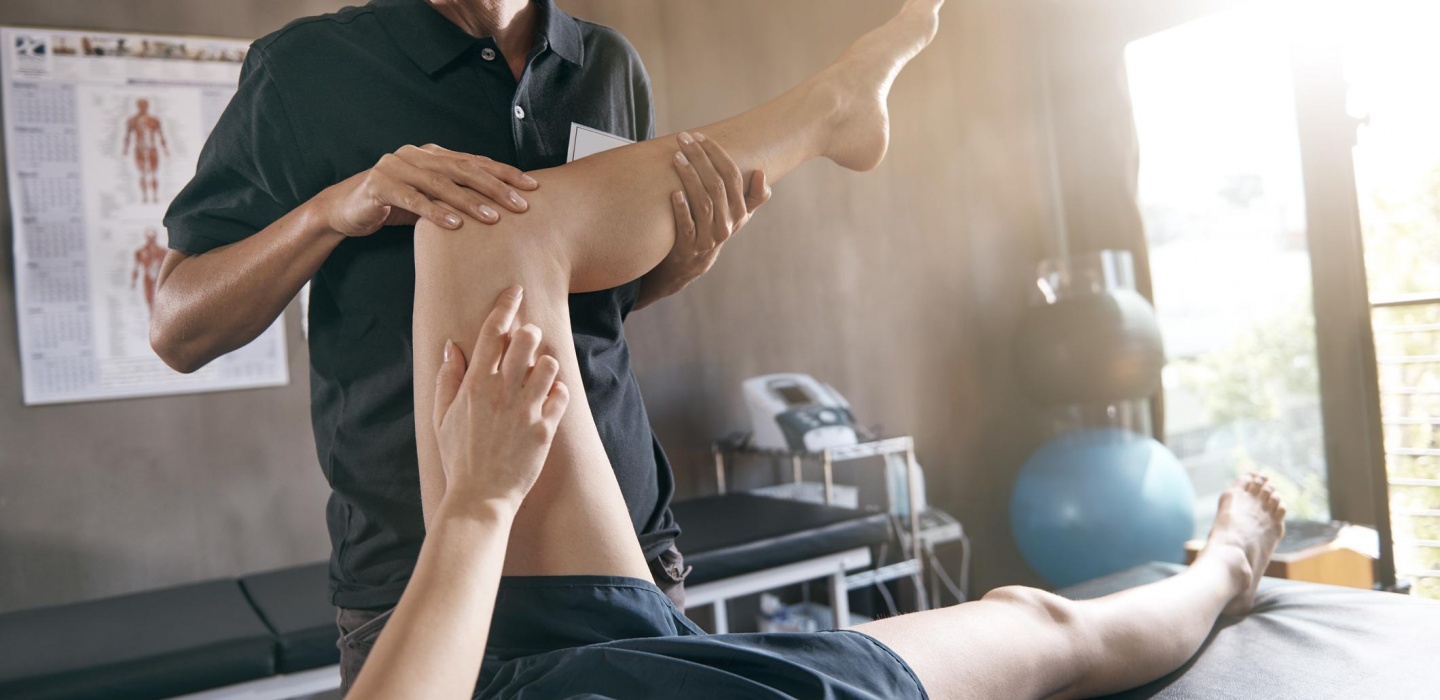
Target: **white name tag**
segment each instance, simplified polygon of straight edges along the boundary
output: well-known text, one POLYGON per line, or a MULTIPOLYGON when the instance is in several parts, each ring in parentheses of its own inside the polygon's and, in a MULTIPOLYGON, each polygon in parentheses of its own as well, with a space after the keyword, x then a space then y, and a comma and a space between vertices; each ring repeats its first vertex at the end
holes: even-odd
POLYGON ((572 122, 570 133, 569 146, 567 162, 571 162, 590 155, 633 143, 633 141, 586 126, 572 122))

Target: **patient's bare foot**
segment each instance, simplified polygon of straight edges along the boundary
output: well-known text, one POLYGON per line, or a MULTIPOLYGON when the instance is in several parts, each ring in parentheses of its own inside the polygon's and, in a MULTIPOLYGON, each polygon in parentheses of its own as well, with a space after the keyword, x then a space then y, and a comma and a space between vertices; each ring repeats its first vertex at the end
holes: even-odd
POLYGON ((838 119, 825 152, 826 156, 843 167, 861 171, 874 169, 883 159, 888 147, 889 132, 887 98, 894 80, 904 66, 930 43, 939 28, 938 10, 945 0, 908 0, 901 10, 888 22, 863 36, 848 48, 836 62, 815 77, 816 85, 834 104, 838 119))
POLYGON ((1221 495, 1216 518, 1209 537, 1199 557, 1219 557, 1231 564, 1237 578, 1237 593, 1224 608, 1222 615, 1245 615, 1251 610, 1259 583, 1284 532, 1285 507, 1264 475, 1252 473, 1239 479, 1221 495))

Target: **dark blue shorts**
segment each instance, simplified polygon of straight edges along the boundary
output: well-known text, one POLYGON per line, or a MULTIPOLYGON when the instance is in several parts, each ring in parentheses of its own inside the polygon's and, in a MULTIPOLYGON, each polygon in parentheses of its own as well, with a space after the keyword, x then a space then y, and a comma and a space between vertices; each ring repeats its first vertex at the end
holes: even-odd
POLYGON ((923 700, 928 697, 911 669, 892 650, 870 636, 852 631, 800 634, 776 633, 707 635, 679 612, 665 595, 650 582, 624 577, 592 576, 506 577, 501 582, 477 698, 556 700, 566 698, 633 700, 656 698, 729 698, 857 700, 923 700))

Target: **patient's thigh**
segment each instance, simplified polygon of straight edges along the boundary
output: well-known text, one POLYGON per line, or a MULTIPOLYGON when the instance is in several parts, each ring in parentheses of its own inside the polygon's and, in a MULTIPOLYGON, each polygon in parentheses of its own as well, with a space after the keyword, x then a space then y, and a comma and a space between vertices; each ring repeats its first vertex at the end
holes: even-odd
POLYGON ((933 700, 1001 700, 1011 698, 1044 698, 1053 696, 1078 675, 1070 635, 1033 606, 1003 601, 982 600, 936 610, 914 613, 862 624, 853 629, 879 639, 911 667, 933 700))
POLYGON ((427 514, 433 512, 445 487, 432 427, 434 381, 446 339, 453 340, 468 354, 497 295, 515 283, 525 288, 518 324, 538 325, 544 336, 542 351, 555 357, 571 397, 538 482, 523 503, 513 526, 505 570, 505 575, 618 575, 650 579, 627 509, 590 410, 576 356, 568 310, 569 285, 568 254, 563 245, 503 222, 490 228, 471 222, 457 232, 424 225, 416 228, 416 295, 414 325, 416 415, 422 492, 427 514))

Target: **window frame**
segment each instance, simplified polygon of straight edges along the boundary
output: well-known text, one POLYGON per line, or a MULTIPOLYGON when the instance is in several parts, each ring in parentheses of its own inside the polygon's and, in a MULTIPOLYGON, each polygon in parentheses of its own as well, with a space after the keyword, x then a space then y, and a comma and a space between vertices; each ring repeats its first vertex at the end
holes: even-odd
MULTIPOLYGON (((1291 56, 1311 270, 1322 424, 1331 519, 1374 526, 1379 537, 1379 555, 1375 572, 1378 589, 1395 590, 1396 580, 1379 386, 1353 155, 1361 122, 1346 114, 1347 85, 1344 78, 1341 47, 1337 41, 1294 46, 1291 56)), ((1242 0, 1190 0, 1162 3, 1140 0, 1036 0, 1034 7, 1043 58, 1045 101, 1059 106, 1050 117, 1061 190, 1067 202, 1094 200, 1096 170, 1086 161, 1095 155, 1084 150, 1088 134, 1093 134, 1093 110, 1066 108, 1079 89, 1075 83, 1124 66, 1124 52, 1129 43, 1205 16, 1251 4, 1242 0)), ((1134 233, 1110 233, 1082 235, 1070 244, 1078 251, 1108 247, 1135 248, 1134 233)), ((1149 297, 1149 268, 1142 241, 1136 255, 1137 278, 1143 280, 1142 291, 1149 297)), ((1067 226, 1071 231, 1094 232, 1098 228, 1073 215, 1084 208, 1067 206, 1067 226)), ((1097 98, 1123 100, 1126 113, 1130 114, 1128 87, 1121 85, 1097 98)), ((1126 187, 1134 196, 1134 171, 1126 182, 1101 183, 1100 188, 1126 187)), ((1116 178, 1116 168, 1100 171, 1116 178)), ((1164 422, 1156 415, 1157 432, 1164 422)))

